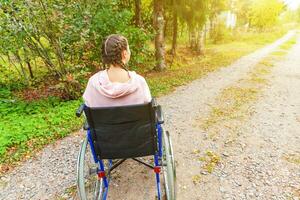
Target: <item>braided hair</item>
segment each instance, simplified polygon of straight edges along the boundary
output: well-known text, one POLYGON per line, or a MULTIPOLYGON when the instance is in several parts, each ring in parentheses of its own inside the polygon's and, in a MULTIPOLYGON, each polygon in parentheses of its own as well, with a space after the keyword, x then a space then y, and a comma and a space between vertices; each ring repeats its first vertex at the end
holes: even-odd
POLYGON ((103 63, 105 68, 112 64, 113 65, 119 65, 126 70, 127 70, 127 66, 122 61, 122 51, 124 50, 128 50, 128 48, 129 48, 127 39, 123 36, 119 34, 113 34, 111 35, 110 35, 105 38, 104 39, 102 43, 102 61, 103 63))

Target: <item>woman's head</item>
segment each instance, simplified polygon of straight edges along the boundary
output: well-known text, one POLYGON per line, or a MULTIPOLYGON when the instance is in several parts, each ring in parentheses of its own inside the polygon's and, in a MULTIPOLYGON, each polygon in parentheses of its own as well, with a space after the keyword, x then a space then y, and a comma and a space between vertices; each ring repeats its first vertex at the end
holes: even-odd
POLYGON ((128 43, 128 41, 124 36, 117 34, 113 34, 108 36, 103 40, 102 45, 102 62, 106 65, 110 66, 111 65, 124 67, 129 61, 130 59, 130 51, 128 43))

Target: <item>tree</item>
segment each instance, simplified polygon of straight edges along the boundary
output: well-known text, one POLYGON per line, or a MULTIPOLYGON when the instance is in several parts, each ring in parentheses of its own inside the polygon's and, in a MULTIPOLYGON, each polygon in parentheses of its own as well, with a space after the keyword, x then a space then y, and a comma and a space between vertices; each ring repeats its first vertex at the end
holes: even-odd
POLYGON ((155 53, 156 63, 155 70, 160 71, 164 70, 166 68, 165 59, 165 50, 164 27, 164 23, 165 25, 163 14, 163 1, 161 0, 154 0, 154 28, 156 32, 155 35, 155 53))
POLYGON ((278 18, 283 9, 284 5, 283 3, 277 0, 253 0, 253 1, 250 8, 250 25, 257 28, 262 29, 269 28, 273 26, 277 23, 278 18))
POLYGON ((172 28, 173 26, 172 31, 172 45, 171 52, 174 57, 176 54, 177 43, 178 27, 178 12, 177 1, 179 0, 172 0, 172 17, 173 19, 172 28))
POLYGON ((237 12, 237 25, 241 26, 244 25, 250 24, 250 11, 251 1, 247 0, 238 0, 240 1, 236 1, 235 5, 235 9, 237 12))
MULTIPOLYGON (((7 9, 4 4, 4 8, 0 10, 0 24, 0 33, 1 37, 0 44, 0 54, 4 65, 5 64, 9 64, 6 67, 10 68, 11 65, 16 71, 18 73, 20 78, 25 85, 29 85, 29 78, 25 68, 23 64, 23 60, 21 54, 27 48, 23 40, 24 38, 24 32, 18 28, 17 24, 20 23, 14 19, 9 17, 12 12, 11 10, 7 9), (3 58, 6 57, 7 59, 3 58)), ((30 62, 28 59, 26 61, 30 62)), ((31 75, 33 76, 32 72, 31 75)))
POLYGON ((209 15, 210 30, 208 30, 212 33, 213 32, 217 22, 216 21, 217 17, 220 13, 228 8, 229 4, 228 0, 209 0, 208 3, 208 13, 209 11, 208 17, 209 15))
POLYGON ((141 27, 142 23, 141 12, 141 0, 135 0, 135 24, 137 27, 141 27))
POLYGON ((181 16, 186 22, 188 27, 189 35, 189 40, 191 49, 195 50, 199 53, 201 54, 203 53, 204 45, 204 27, 207 20, 208 12, 208 6, 209 0, 192 0, 194 1, 181 2, 180 8, 180 12, 181 16))

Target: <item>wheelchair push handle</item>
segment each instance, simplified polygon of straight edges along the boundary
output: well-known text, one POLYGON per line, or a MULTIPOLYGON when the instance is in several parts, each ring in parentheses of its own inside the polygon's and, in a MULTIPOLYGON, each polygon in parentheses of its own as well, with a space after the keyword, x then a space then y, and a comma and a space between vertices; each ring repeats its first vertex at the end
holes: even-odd
POLYGON ((151 101, 153 107, 157 107, 158 105, 157 100, 154 96, 151 101))
POLYGON ((76 112, 76 116, 79 117, 81 116, 85 106, 85 104, 81 104, 77 110, 76 112))
POLYGON ((157 102, 156 98, 153 98, 152 101, 152 106, 153 106, 155 110, 155 114, 156 120, 159 124, 163 124, 164 122, 164 115, 161 107, 157 102))
POLYGON ((157 105, 156 110, 156 115, 157 121, 159 124, 163 124, 164 122, 164 115, 162 111, 162 109, 160 105, 157 105))

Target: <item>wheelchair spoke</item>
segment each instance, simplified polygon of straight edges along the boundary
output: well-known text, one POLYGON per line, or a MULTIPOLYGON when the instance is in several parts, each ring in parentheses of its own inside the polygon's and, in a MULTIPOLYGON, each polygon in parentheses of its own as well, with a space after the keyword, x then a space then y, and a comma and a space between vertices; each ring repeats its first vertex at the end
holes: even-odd
POLYGON ((103 191, 101 181, 102 180, 98 180, 98 174, 97 176, 98 167, 96 163, 94 161, 89 146, 87 145, 87 141, 84 141, 82 145, 80 153, 78 159, 77 173, 78 185, 79 192, 81 199, 88 200, 94 200, 103 199, 101 198, 103 191))

